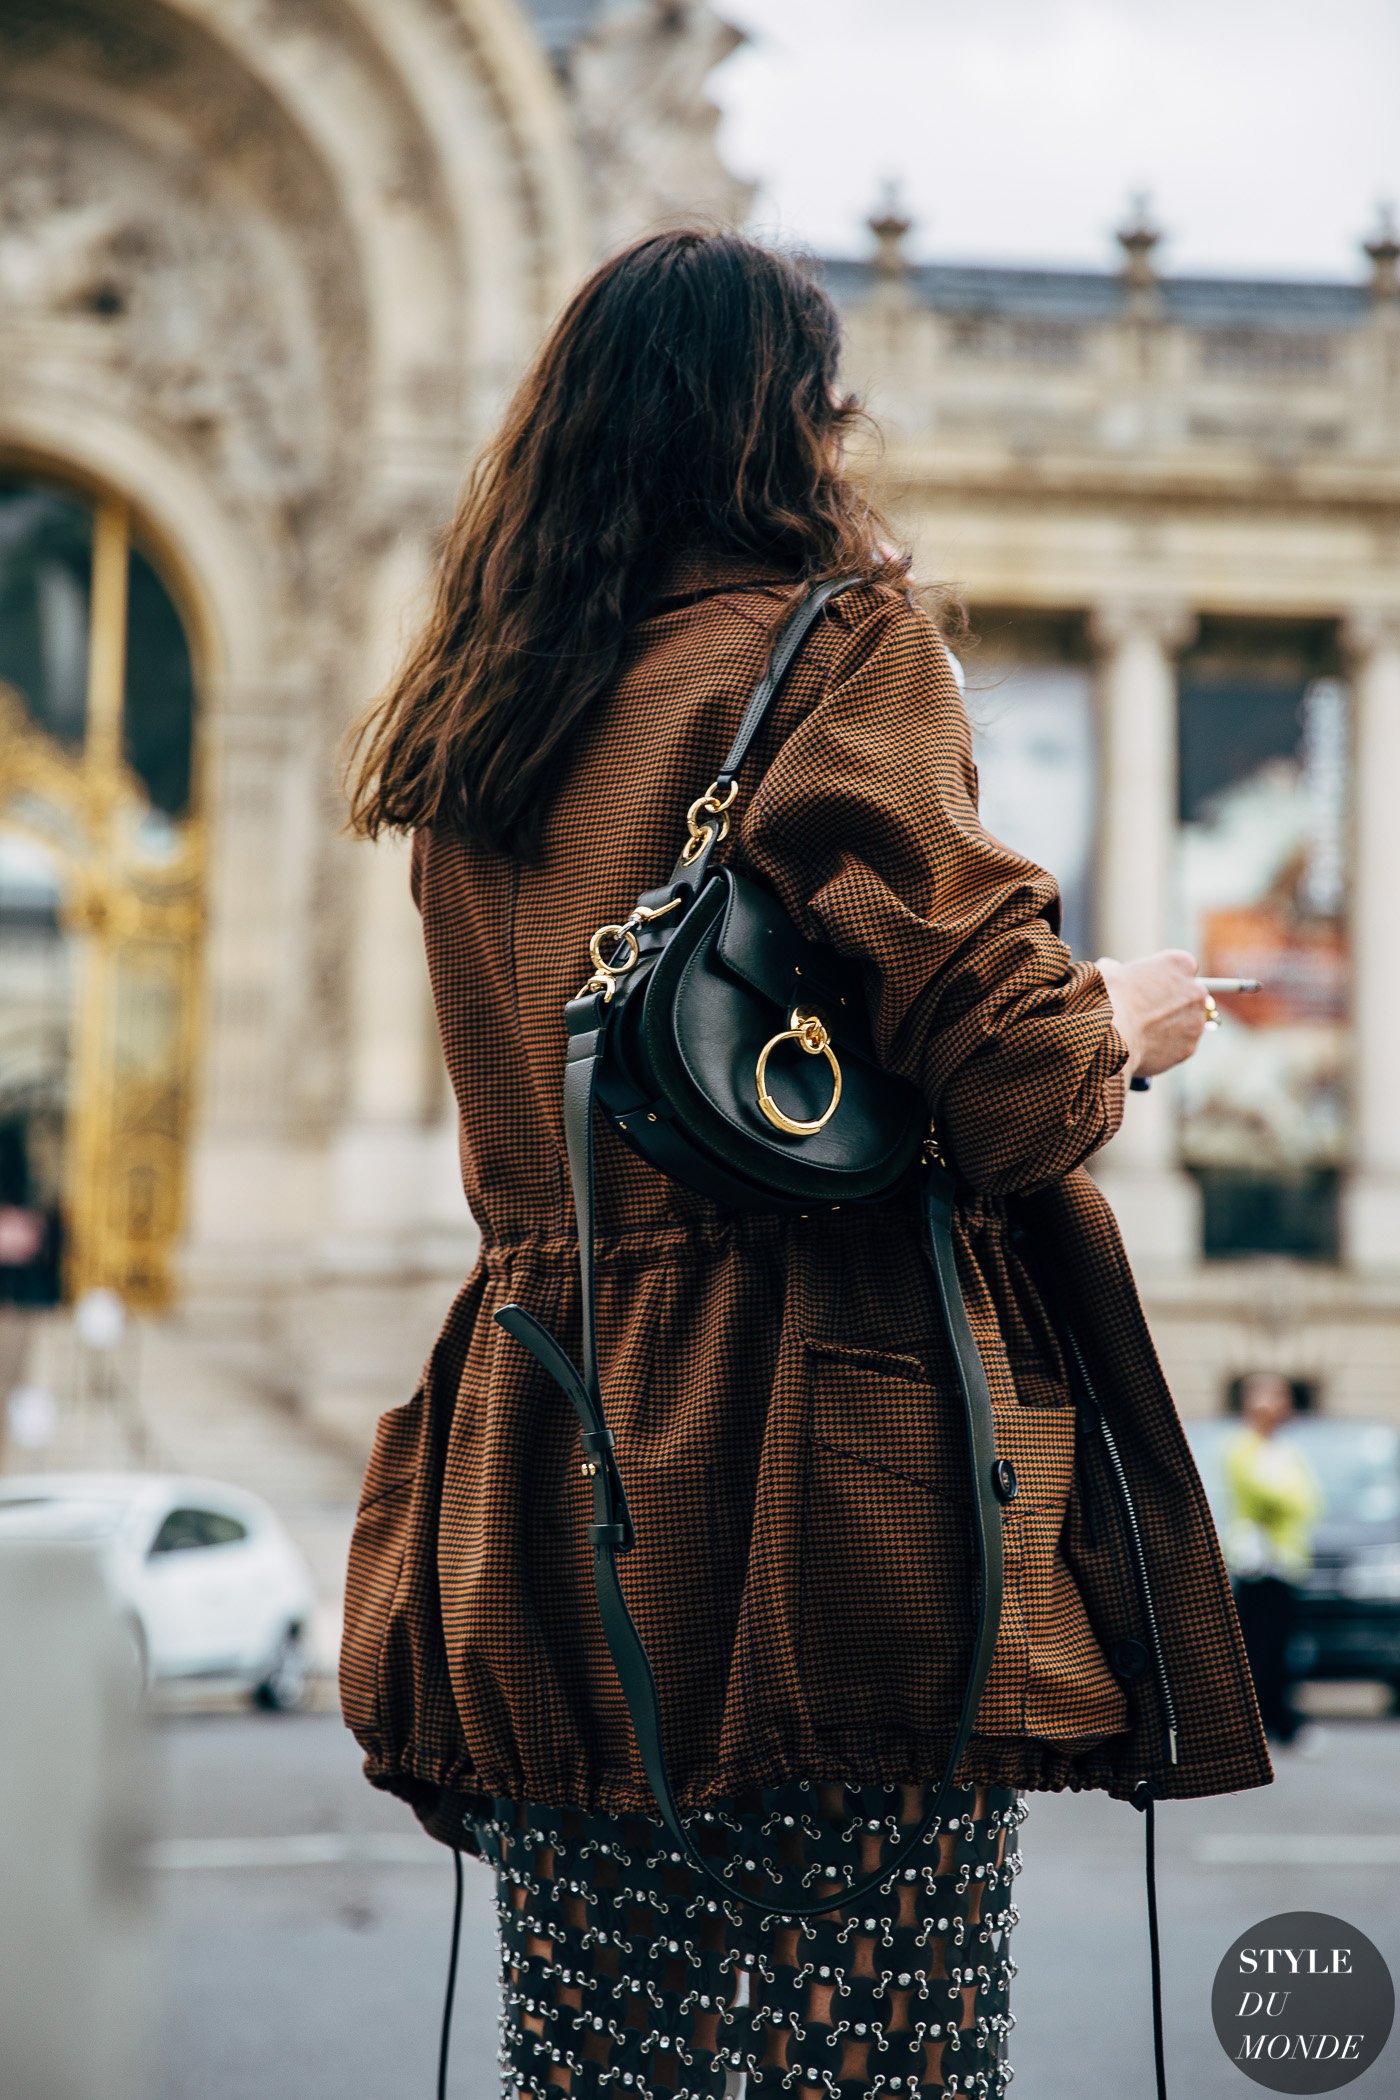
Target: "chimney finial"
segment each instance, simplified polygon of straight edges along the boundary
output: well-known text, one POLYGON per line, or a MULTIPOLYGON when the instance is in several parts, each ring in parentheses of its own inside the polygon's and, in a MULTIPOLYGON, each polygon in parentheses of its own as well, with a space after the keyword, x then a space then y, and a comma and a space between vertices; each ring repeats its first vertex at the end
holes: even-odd
POLYGON ((1372 268, 1370 287, 1373 297, 1378 300, 1393 300, 1400 296, 1400 231, 1397 227, 1394 204, 1386 199, 1379 206, 1376 232, 1362 244, 1372 268))
POLYGON ((1117 230, 1116 237, 1124 257, 1122 273, 1123 281, 1130 292, 1145 293, 1154 290, 1160 282, 1153 256, 1162 239, 1161 229, 1153 222, 1148 192, 1140 191, 1132 194, 1129 205, 1128 223, 1117 230))
POLYGON ((897 178, 890 177, 883 182, 880 202, 866 223, 876 242, 874 268, 877 275, 887 280, 897 280, 906 274, 909 262, 903 245, 913 223, 902 203, 901 186, 897 178))

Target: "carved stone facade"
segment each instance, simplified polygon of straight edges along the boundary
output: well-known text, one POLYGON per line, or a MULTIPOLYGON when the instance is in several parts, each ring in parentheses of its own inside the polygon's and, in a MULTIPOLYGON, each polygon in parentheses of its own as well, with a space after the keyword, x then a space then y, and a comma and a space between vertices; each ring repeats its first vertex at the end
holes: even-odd
POLYGON ((383 676, 464 468, 541 330, 591 259, 620 236, 686 205, 729 216, 745 196, 716 159, 702 76, 732 41, 703 6, 577 6, 551 39, 515 0, 13 0, 0 15, 0 464, 14 473, 122 497, 179 590, 201 665, 200 766, 210 865, 198 1125, 191 1158, 181 1317, 246 1349, 273 1384, 332 1414, 397 1398, 472 1247, 401 851, 353 848, 341 835, 332 760, 343 727, 383 676))
POLYGON ((589 178, 594 221, 602 246, 612 248, 641 226, 700 218, 707 222, 741 223, 752 198, 752 187, 723 171, 714 145, 719 113, 708 97, 707 80, 713 68, 742 42, 740 34, 716 17, 704 0, 616 0, 600 14, 569 57, 567 75, 580 147, 589 178))

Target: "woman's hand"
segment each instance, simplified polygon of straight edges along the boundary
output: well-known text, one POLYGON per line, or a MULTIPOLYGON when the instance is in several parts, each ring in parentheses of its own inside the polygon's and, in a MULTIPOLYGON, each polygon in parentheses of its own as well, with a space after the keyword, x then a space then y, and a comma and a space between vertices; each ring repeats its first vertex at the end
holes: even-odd
POLYGON ((1124 964, 1111 957, 1100 957, 1096 963, 1108 989, 1116 1026, 1129 1046, 1128 1076, 1150 1077, 1166 1071, 1191 1057, 1199 1044, 1207 1016, 1207 994, 1197 975, 1197 960, 1186 951, 1168 950, 1124 964))

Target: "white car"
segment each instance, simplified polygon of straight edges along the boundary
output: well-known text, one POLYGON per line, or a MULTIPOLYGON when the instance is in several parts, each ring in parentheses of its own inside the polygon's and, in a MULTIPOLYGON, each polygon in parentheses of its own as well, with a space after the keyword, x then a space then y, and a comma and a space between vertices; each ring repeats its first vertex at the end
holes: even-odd
POLYGON ((197 1677, 234 1678, 264 1707, 291 1710, 304 1704, 309 1687, 314 1590, 308 1566, 270 1506, 254 1495, 213 1481, 169 1475, 73 1472, 0 1477, 0 1539, 20 1533, 99 1538, 105 1576, 131 1631, 146 1682, 197 1677))

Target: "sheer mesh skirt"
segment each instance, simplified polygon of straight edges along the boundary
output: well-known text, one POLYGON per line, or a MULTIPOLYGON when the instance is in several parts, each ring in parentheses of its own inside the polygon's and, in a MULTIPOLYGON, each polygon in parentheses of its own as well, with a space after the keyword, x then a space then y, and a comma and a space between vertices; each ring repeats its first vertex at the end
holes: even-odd
POLYGON ((503 1964, 500 2063, 506 2096, 712 2100, 788 2095, 790 2100, 942 2100, 945 2095, 1003 2096, 1010 2083, 1010 1938, 1024 1801, 1018 1791, 983 1784, 953 1791, 947 1813, 890 1890, 853 1913, 841 1905, 840 1890, 864 1878, 923 1814, 922 1788, 795 1784, 755 1794, 687 1819, 703 1853, 732 1864, 735 1886, 771 1901, 833 1893, 832 1910, 797 1921, 729 1903, 685 1864, 658 1819, 585 1814, 499 1800, 477 1826, 482 1853, 495 1866, 503 1964))

